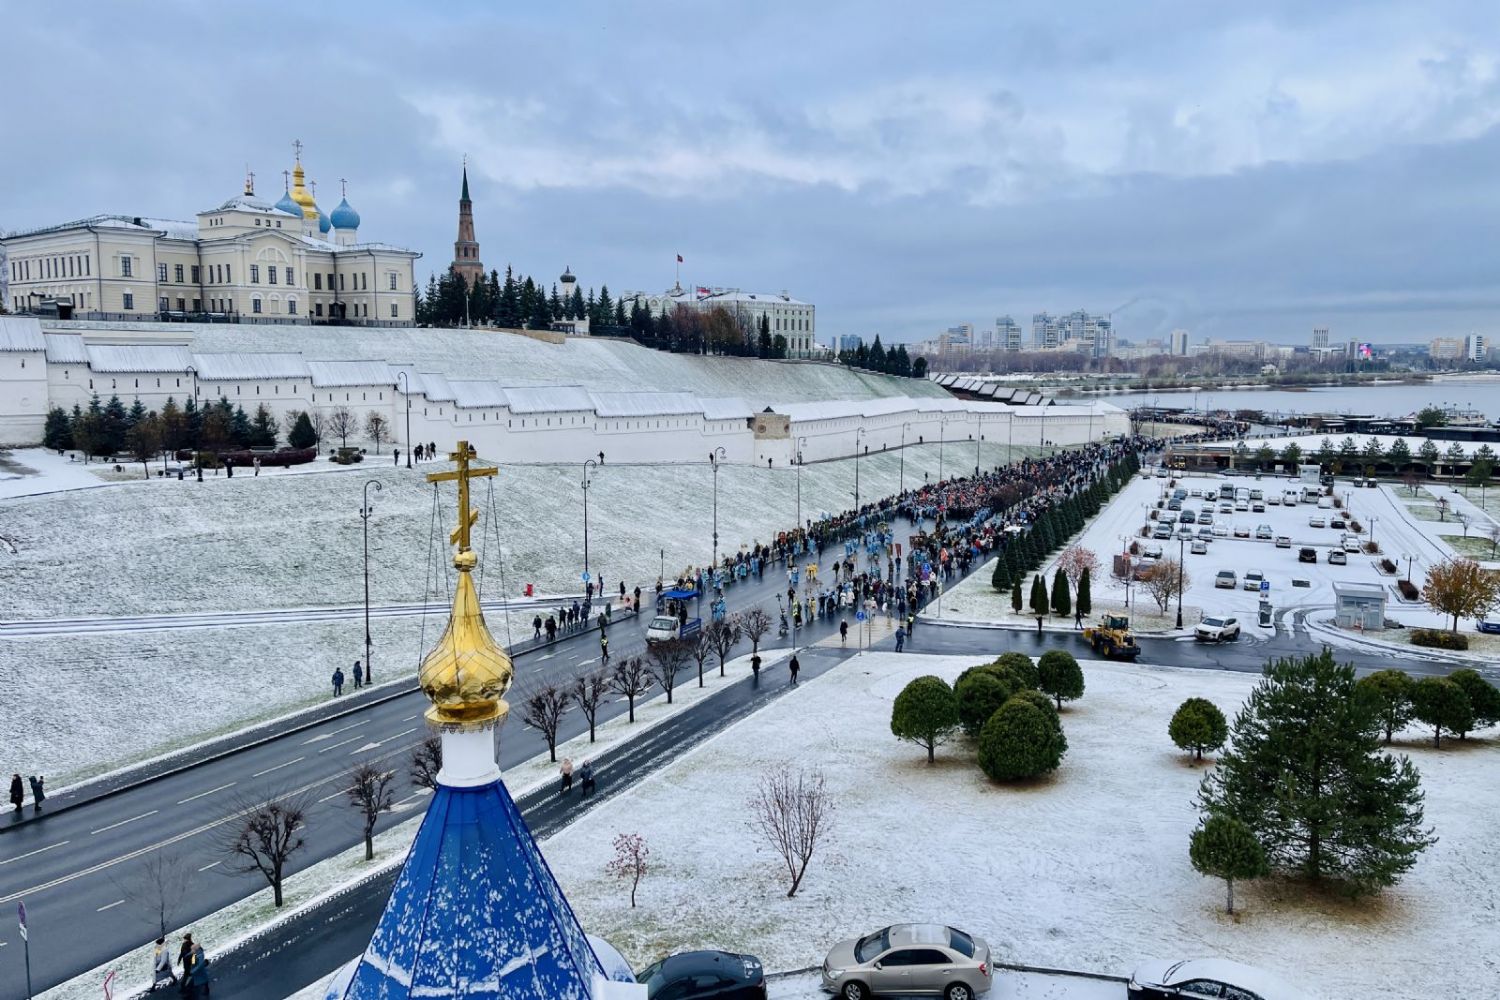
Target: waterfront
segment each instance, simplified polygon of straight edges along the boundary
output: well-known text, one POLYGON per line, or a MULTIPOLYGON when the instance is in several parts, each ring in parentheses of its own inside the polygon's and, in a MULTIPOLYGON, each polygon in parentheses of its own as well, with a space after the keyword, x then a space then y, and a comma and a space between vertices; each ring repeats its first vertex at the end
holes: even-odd
POLYGON ((1255 409, 1268 413, 1312 413, 1367 414, 1377 416, 1405 416, 1430 405, 1455 407, 1460 410, 1474 410, 1493 420, 1500 412, 1500 406, 1493 405, 1500 382, 1492 377, 1441 377, 1425 383, 1384 383, 1314 388, 1215 388, 1205 382, 1196 391, 1191 389, 1110 392, 1099 394, 1120 406, 1157 405, 1176 408, 1197 406, 1202 409, 1255 409))

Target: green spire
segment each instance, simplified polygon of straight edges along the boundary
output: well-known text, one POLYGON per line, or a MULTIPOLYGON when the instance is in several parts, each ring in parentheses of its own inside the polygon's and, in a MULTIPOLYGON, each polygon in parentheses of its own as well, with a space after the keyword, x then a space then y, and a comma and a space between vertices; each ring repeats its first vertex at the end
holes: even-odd
POLYGON ((466 202, 470 200, 470 196, 468 183, 466 165, 463 170, 463 182, 462 187, 461 200, 466 202))

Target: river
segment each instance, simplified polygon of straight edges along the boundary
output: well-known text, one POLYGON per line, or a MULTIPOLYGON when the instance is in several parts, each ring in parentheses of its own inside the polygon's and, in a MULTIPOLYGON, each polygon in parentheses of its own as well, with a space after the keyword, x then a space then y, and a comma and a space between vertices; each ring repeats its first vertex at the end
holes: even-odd
POLYGON ((1456 407, 1460 410, 1475 410, 1490 419, 1500 416, 1500 378, 1480 376, 1476 377, 1446 377, 1419 384, 1397 383, 1319 388, 1268 389, 1264 388, 1231 389, 1215 388, 1205 383, 1198 390, 1132 391, 1098 394, 1120 406, 1151 405, 1197 407, 1204 409, 1253 409, 1271 413, 1305 413, 1362 414, 1397 417, 1412 414, 1428 405, 1456 407))

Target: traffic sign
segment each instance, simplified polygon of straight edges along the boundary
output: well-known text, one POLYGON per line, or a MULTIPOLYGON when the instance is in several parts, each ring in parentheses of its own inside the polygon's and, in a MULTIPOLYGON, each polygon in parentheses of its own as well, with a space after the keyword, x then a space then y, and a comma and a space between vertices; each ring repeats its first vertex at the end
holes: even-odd
POLYGON ((866 611, 860 610, 856 612, 855 618, 859 622, 864 622, 867 618, 866 611))
POLYGON ((1269 581, 1263 579, 1260 583, 1260 587, 1259 589, 1261 594, 1267 594, 1270 590, 1270 585, 1269 581))
POLYGON ((586 571, 581 574, 581 581, 587 583, 590 579, 590 573, 586 571))
POLYGON ((28 935, 27 920, 26 909, 23 902, 18 902, 17 908, 19 932, 24 942, 29 940, 28 935))

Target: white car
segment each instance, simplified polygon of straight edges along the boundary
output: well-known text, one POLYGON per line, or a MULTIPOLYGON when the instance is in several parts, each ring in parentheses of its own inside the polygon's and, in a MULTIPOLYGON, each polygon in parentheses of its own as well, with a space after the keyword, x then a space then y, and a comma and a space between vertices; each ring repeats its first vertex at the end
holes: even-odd
POLYGON ((1191 543, 1190 550, 1192 554, 1207 554, 1208 550, 1208 542, 1203 539, 1196 539, 1191 543))
POLYGON ((1238 512, 1249 512, 1249 504, 1247 500, 1236 500, 1234 504, 1234 510, 1238 512))
POLYGON ((1265 575, 1259 571, 1247 571, 1244 575, 1243 580, 1242 589, 1249 591, 1259 591, 1265 575))
POLYGON ((1305 1000, 1307 994, 1266 971, 1234 961, 1219 959, 1195 959, 1184 961, 1146 961, 1137 966, 1128 982, 1126 996, 1130 999, 1172 997, 1190 998, 1223 997, 1235 1000, 1305 1000))
POLYGON ((1278 495, 1274 494, 1267 495, 1264 502, 1269 505, 1281 505, 1282 501, 1278 495))
POLYGON ((1221 523, 1215 523, 1211 529, 1213 537, 1220 538, 1229 536, 1230 530, 1228 525, 1221 523))
POLYGON ((1318 508, 1325 509, 1331 509, 1335 506, 1332 498, 1327 496, 1322 496, 1317 499, 1316 504, 1318 508))
POLYGON ((1259 524, 1255 531, 1255 538, 1259 540, 1271 540, 1273 537, 1273 530, 1269 524, 1259 524))
POLYGON ((1236 618, 1232 617, 1214 616, 1202 619, 1195 628, 1195 640, 1200 641, 1207 641, 1218 642, 1234 640, 1240 638, 1240 626, 1236 618))
POLYGON ((1236 525, 1233 530, 1233 537, 1238 538, 1250 538, 1251 530, 1248 525, 1236 525))
POLYGON ((1324 528, 1326 525, 1326 519, 1321 516, 1313 516, 1309 518, 1308 525, 1313 528, 1324 528))
POLYGON ((1283 535, 1275 537, 1275 547, 1280 548, 1285 548, 1289 549, 1291 546, 1291 540, 1289 536, 1283 535))
POLYGON ((1353 535, 1345 535, 1342 540, 1342 547, 1345 552, 1350 553, 1356 553, 1360 551, 1360 543, 1358 538, 1353 535))
POLYGON ((1233 570, 1222 570, 1217 573, 1215 580, 1215 587, 1219 589, 1234 589, 1237 585, 1237 576, 1233 570))

